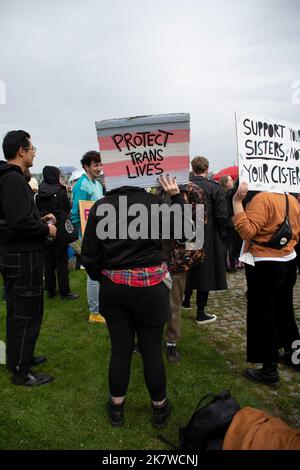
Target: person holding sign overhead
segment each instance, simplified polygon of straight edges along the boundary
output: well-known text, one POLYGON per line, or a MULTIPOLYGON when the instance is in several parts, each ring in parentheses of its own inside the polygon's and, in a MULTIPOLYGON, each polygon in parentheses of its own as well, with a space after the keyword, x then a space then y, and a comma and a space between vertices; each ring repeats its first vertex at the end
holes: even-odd
POLYGON ((245 368, 244 375, 250 380, 270 385, 279 382, 279 375, 277 365, 279 358, 279 349, 284 347, 283 362, 296 369, 298 368, 293 359, 297 353, 297 343, 300 337, 294 316, 293 301, 293 290, 296 280, 296 254, 294 249, 300 237, 300 207, 295 198, 283 193, 260 192, 253 197, 244 210, 242 203, 248 192, 248 183, 242 182, 233 198, 234 215, 233 220, 235 227, 244 241, 243 254, 240 259, 245 263, 247 286, 247 361, 254 363, 263 363, 262 368, 245 368))
MULTIPOLYGON (((109 368, 109 381, 110 397, 107 405, 109 420, 112 426, 122 426, 124 406, 130 375, 130 369, 134 345, 135 334, 137 334, 139 347, 143 361, 145 382, 150 395, 153 412, 152 422, 155 427, 165 426, 171 408, 167 399, 165 367, 162 356, 162 341, 164 326, 170 316, 170 288, 172 282, 162 252, 161 236, 153 237, 153 229, 157 230, 158 234, 162 233, 162 217, 151 218, 152 210, 162 207, 163 199, 158 195, 149 194, 144 188, 124 186, 110 191, 102 200, 95 203, 90 212, 82 244, 82 261, 90 277, 95 280, 101 280, 101 291, 100 302, 101 310, 106 320, 111 340, 111 356, 109 368), (145 237, 137 237, 129 235, 136 225, 132 213, 137 205, 144 208, 146 215, 142 225, 143 229, 147 224, 147 232, 145 237), (101 236, 101 228, 106 227, 107 213, 109 206, 115 215, 111 221, 112 236, 107 237, 107 231, 101 236), (127 205, 127 215, 120 208, 125 197, 127 205), (126 231, 127 237, 121 234, 126 231)), ((179 206, 180 214, 183 213, 183 201, 175 178, 160 176, 159 181, 165 192, 171 196, 171 206, 179 206)), ((175 214, 169 218, 169 238, 174 236, 175 214)))

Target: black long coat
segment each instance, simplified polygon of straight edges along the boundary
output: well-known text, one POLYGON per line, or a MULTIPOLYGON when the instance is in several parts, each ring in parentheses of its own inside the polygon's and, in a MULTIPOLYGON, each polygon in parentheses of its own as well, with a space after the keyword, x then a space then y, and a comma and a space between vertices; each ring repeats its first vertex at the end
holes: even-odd
POLYGON ((205 259, 204 262, 196 266, 188 273, 186 289, 198 289, 202 291, 219 290, 223 290, 227 289, 226 272, 224 260, 224 249, 222 241, 226 235, 226 229, 228 214, 226 201, 224 192, 217 183, 201 176, 192 176, 189 180, 199 185, 204 190, 207 202, 207 223, 205 227, 204 238, 205 259))

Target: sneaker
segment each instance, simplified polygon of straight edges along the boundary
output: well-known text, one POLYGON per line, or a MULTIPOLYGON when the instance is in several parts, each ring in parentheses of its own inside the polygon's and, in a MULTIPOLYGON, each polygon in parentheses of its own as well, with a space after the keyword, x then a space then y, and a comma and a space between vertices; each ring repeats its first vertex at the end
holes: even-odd
POLYGON ((124 422, 123 418, 124 412, 124 408, 125 400, 120 404, 115 404, 110 398, 107 404, 107 406, 108 417, 110 424, 114 427, 118 427, 122 426, 124 422))
POLYGON ((154 406, 152 402, 152 408, 153 412, 152 421, 153 426, 160 428, 165 426, 167 422, 168 417, 169 417, 171 409, 170 405, 167 399, 166 399, 164 403, 160 406, 154 406))
POLYGON ((217 316, 215 315, 211 315, 204 312, 198 312, 197 315, 197 317, 195 321, 197 325, 206 324, 212 323, 213 322, 217 320, 217 316))
POLYGON ((180 362, 181 358, 181 355, 177 349, 175 344, 173 345, 167 345, 167 358, 170 363, 176 363, 180 362))
POLYGON ((279 376, 277 368, 277 365, 272 364, 268 365, 267 364, 262 367, 263 368, 258 369, 254 368, 246 368, 244 371, 244 376, 249 379, 255 382, 259 382, 262 383, 269 385, 275 384, 279 382, 279 376))
POLYGON ((17 385, 30 386, 35 386, 45 384, 50 382, 54 380, 54 376, 48 375, 49 374, 35 373, 31 371, 30 370, 28 374, 24 376, 20 376, 19 374, 15 374, 13 375, 11 380, 13 384, 17 385))
POLYGON ((182 303, 182 308, 188 310, 190 310, 192 308, 191 305, 190 300, 184 299, 182 303))
POLYGON ((99 313, 90 313, 89 318, 89 322, 92 323, 100 323, 105 324, 106 322, 104 317, 99 313))

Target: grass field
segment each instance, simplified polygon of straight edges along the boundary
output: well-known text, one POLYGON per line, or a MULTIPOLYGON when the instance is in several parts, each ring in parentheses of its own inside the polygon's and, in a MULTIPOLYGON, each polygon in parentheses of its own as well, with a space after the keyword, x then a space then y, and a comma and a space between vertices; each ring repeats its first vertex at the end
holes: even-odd
MULTIPOLYGON (((47 354, 48 362, 37 369, 53 374, 56 378, 53 383, 35 388, 18 387, 10 384, 10 375, 6 370, 4 365, 0 365, 0 449, 153 449, 168 449, 166 445, 160 442, 156 436, 161 433, 172 442, 178 443, 178 426, 186 423, 200 398, 209 391, 218 392, 223 389, 229 389, 242 406, 264 407, 266 399, 255 392, 255 386, 250 386, 235 369, 229 367, 225 357, 217 348, 209 333, 209 327, 197 327, 192 320, 193 313, 183 313, 183 338, 180 344, 180 349, 183 354, 182 362, 176 365, 167 363, 168 393, 173 409, 169 424, 160 432, 152 427, 150 420, 151 416, 150 401, 144 382, 140 355, 135 354, 132 361, 131 379, 126 402, 125 425, 121 428, 112 428, 107 421, 105 405, 108 397, 107 370, 110 348, 108 332, 106 326, 99 324, 89 324, 85 290, 86 286, 84 270, 71 273, 71 291, 80 293, 80 299, 75 301, 60 301, 59 298, 45 301, 45 314, 36 354, 47 354)), ((1 301, 0 306, 1 316, 0 339, 5 340, 5 304, 1 301)))

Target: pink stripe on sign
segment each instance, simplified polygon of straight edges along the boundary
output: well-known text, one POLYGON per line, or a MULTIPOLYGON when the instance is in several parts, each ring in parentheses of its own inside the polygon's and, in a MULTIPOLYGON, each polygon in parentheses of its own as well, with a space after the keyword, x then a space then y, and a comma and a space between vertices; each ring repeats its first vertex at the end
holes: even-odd
MULTIPOLYGON (((128 171, 131 175, 136 174, 136 169, 146 167, 149 165, 148 168, 151 172, 152 175, 157 173, 162 174, 158 170, 160 167, 164 173, 169 172, 175 171, 186 170, 189 166, 189 156, 168 156, 162 161, 150 162, 146 161, 141 164, 135 165, 129 160, 121 161, 107 164, 103 163, 103 167, 104 175, 109 177, 116 176, 128 176, 128 171)), ((143 175, 146 176, 147 172, 143 175)))
POLYGON ((113 134, 115 137, 115 142, 111 136, 98 136, 100 151, 109 150, 119 150, 124 148, 132 150, 135 148, 142 146, 150 147, 155 145, 164 146, 165 143, 169 144, 171 143, 186 142, 190 141, 189 129, 171 130, 164 130, 165 133, 157 131, 145 133, 129 133, 113 134), (167 132, 172 134, 170 135, 166 134, 167 132))

